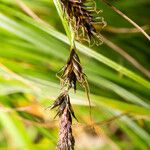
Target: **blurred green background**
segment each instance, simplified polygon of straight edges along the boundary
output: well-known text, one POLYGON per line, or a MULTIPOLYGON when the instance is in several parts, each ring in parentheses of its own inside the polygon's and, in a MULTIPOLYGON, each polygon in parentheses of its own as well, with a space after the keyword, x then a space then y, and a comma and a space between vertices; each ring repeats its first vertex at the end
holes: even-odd
MULTIPOLYGON (((56 73, 65 63, 69 55, 70 46, 62 24, 52 0, 0 0, 0 150, 31 150, 35 149, 44 150, 51 150, 56 149, 57 144, 59 127, 58 118, 54 119, 55 111, 45 110, 57 97, 60 91, 59 81, 56 77, 56 73)), ((73 120, 73 133, 76 140, 75 149, 80 150, 150 150, 150 87, 150 43, 146 37, 108 6, 100 0, 96 0, 97 8, 104 11, 101 13, 108 25, 100 32, 105 37, 103 45, 88 48, 81 44, 77 44, 82 65, 88 78, 91 93, 90 95, 92 103, 92 114, 95 130, 91 130, 88 126, 90 122, 88 102, 84 90, 79 86, 76 94, 71 90, 71 101, 76 115, 79 121, 73 120)), ((120 10, 144 29, 148 33, 150 33, 150 0, 144 0, 112 1, 108 1, 120 10)))

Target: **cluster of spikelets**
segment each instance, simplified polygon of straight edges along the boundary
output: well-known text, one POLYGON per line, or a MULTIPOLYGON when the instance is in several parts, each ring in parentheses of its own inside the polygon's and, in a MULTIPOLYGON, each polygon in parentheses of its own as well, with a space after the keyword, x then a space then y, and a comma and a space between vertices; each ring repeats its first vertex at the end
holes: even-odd
POLYGON ((100 33, 96 30, 95 26, 97 25, 102 28, 106 25, 106 23, 103 18, 104 17, 100 17, 99 15, 101 11, 97 11, 96 9, 96 5, 94 0, 61 0, 61 3, 64 11, 64 15, 66 12, 68 21, 72 26, 72 27, 76 34, 76 39, 80 41, 86 41, 90 44, 88 45, 95 45, 93 44, 100 45, 102 42, 102 37, 100 33))
POLYGON ((76 84, 77 80, 82 86, 84 86, 86 82, 85 75, 82 70, 82 67, 80 63, 80 60, 75 50, 76 49, 72 49, 70 55, 70 56, 66 64, 63 69, 63 72, 60 77, 62 87, 65 87, 67 85, 69 90, 69 88, 74 88, 74 91, 76 91, 76 84))
POLYGON ((71 129, 72 123, 72 117, 73 117, 77 120, 76 118, 70 102, 70 98, 68 94, 70 88, 73 88, 75 92, 76 90, 76 86, 77 82, 82 86, 85 88, 87 83, 85 76, 85 75, 82 70, 82 66, 81 66, 79 58, 75 50, 76 49, 72 49, 70 55, 70 56, 66 64, 61 71, 62 71, 60 75, 59 76, 61 84, 62 91, 58 97, 54 102, 50 108, 51 109, 58 107, 56 116, 59 116, 60 120, 60 129, 59 136, 58 149, 61 150, 67 150, 74 149, 74 145, 75 141, 72 132, 72 127, 71 129))
MULTIPOLYGON (((70 102, 69 91, 72 87, 76 92, 77 83, 79 83, 85 90, 86 91, 88 100, 90 105, 89 91, 88 84, 87 80, 82 68, 79 57, 77 54, 76 49, 74 44, 74 48, 71 49, 70 55, 65 66, 61 69, 57 75, 59 77, 61 85, 61 92, 57 99, 54 102, 50 108, 52 109, 57 107, 57 113, 55 117, 59 115, 60 121, 60 128, 58 146, 58 150, 72 150, 74 149, 75 141, 72 132, 72 117, 76 118, 70 102)), ((69 23, 76 34, 76 39, 88 41, 90 45, 94 44, 98 45, 102 42, 100 33, 96 31, 94 24, 98 24, 102 26, 102 28, 105 24, 105 23, 101 17, 98 17, 99 12, 96 11, 94 0, 60 0, 64 13, 64 17, 66 17, 69 23)))
POLYGON ((51 107, 51 109, 56 108, 54 107, 58 107, 58 110, 56 116, 59 115, 60 119, 60 130, 59 135, 58 150, 67 150, 74 149, 74 145, 75 141, 73 136, 72 133, 72 115, 75 119, 75 116, 71 105, 69 96, 67 92, 68 91, 64 91, 64 92, 59 95, 61 96, 59 96, 51 107))

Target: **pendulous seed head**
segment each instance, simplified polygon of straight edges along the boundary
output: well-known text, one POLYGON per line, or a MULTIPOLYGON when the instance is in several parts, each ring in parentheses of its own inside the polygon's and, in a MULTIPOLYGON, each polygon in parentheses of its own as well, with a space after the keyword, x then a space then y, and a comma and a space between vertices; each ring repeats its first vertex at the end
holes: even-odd
POLYGON ((69 22, 72 26, 76 34, 76 39, 80 41, 83 40, 87 41, 91 44, 95 44, 97 45, 101 44, 102 40, 102 36, 101 35, 96 29, 95 25, 97 24, 103 28, 106 24, 106 23, 103 18, 104 17, 99 17, 99 11, 96 10, 96 5, 94 0, 61 0, 61 3, 64 11, 67 15, 68 20, 69 22))
POLYGON ((74 150, 74 146, 75 142, 72 132, 72 121, 71 114, 67 105, 66 105, 61 116, 60 117, 60 126, 59 137, 58 146, 58 150, 74 150))
POLYGON ((60 126, 59 137, 58 146, 58 150, 74 150, 74 146, 75 142, 72 132, 72 115, 75 119, 76 118, 74 114, 74 112, 71 105, 69 96, 67 92, 65 90, 64 92, 59 95, 59 96, 55 101, 51 107, 51 109, 58 107, 57 113, 56 116, 58 115, 60 119, 60 126))
POLYGON ((63 91, 65 92, 62 92, 54 102, 50 108, 50 109, 54 109, 54 108, 58 107, 56 116, 55 117, 58 115, 60 118, 62 114, 63 114, 64 110, 66 107, 66 105, 71 115, 77 120, 74 113, 73 109, 70 102, 70 98, 67 92, 68 91, 63 91))
POLYGON ((83 86, 85 83, 85 74, 83 73, 82 66, 81 66, 79 58, 75 50, 76 49, 72 49, 68 60, 65 66, 64 67, 62 74, 60 76, 62 88, 63 87, 67 86, 69 88, 67 89, 74 88, 75 92, 76 90, 76 83, 78 82, 83 86))

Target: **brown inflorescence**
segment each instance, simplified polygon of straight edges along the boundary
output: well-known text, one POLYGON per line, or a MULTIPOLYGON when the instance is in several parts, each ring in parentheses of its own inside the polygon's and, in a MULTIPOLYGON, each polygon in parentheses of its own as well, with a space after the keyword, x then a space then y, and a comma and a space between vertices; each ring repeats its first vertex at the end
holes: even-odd
POLYGON ((72 149, 73 150, 74 148, 75 141, 73 136, 72 133, 72 121, 71 114, 67 105, 66 105, 63 111, 63 113, 60 117, 60 129, 59 136, 58 149, 61 150, 68 150, 72 149))
MULTIPOLYGON (((58 146, 58 150, 72 150, 74 149, 75 141, 72 132, 72 117, 76 118, 70 102, 70 98, 68 94, 70 89, 73 88, 76 92, 77 82, 85 89, 91 110, 91 107, 89 95, 89 89, 87 80, 82 68, 79 57, 76 51, 75 45, 74 44, 74 48, 71 49, 69 58, 67 61, 66 65, 61 69, 57 75, 60 79, 61 87, 62 92, 61 93, 55 101, 50 108, 52 109, 58 107, 57 112, 55 117, 59 115, 60 121, 60 128, 58 146)), ((101 24, 103 27, 105 23, 102 18, 97 16, 98 13, 94 4, 94 0, 60 0, 61 3, 63 8, 64 14, 66 14, 68 21, 69 24, 71 25, 73 30, 76 34, 76 38, 81 38, 78 40, 85 40, 89 42, 90 44, 92 43, 96 43, 97 45, 101 43, 101 34, 97 32, 97 31, 94 25, 96 23, 101 24), (93 2, 93 4, 90 3, 93 2)), ((91 116, 91 111, 90 114, 91 116)))
POLYGON ((61 150, 67 150, 74 149, 75 140, 72 134, 72 117, 73 117, 77 120, 76 118, 70 102, 70 98, 68 94, 68 93, 71 87, 72 88, 76 91, 76 85, 77 81, 83 88, 85 88, 89 102, 91 108, 89 96, 88 92, 89 92, 88 88, 88 84, 84 73, 82 67, 80 63, 80 60, 76 52, 75 48, 73 48, 70 53, 69 59, 67 61, 66 65, 63 67, 62 72, 59 77, 61 84, 62 88, 62 92, 54 102, 50 108, 51 109, 58 107, 56 116, 59 116, 60 120, 60 129, 59 136, 58 149, 61 150))
POLYGON ((88 41, 90 44, 94 44, 98 45, 102 43, 102 37, 100 33, 96 30, 95 25, 96 24, 97 24, 103 28, 106 24, 106 23, 103 18, 104 17, 99 17, 98 15, 100 11, 98 11, 96 10, 95 1, 93 0, 61 0, 61 2, 64 12, 65 13, 67 14, 69 22, 72 26, 76 34, 77 39, 82 40, 88 41))
POLYGON ((58 115, 59 115, 59 117, 62 115, 66 106, 67 105, 70 112, 75 119, 76 119, 75 114, 74 116, 74 111, 73 110, 70 102, 70 98, 68 94, 68 91, 63 91, 65 92, 62 92, 54 102, 50 108, 50 109, 54 109, 54 108, 58 107, 58 109, 57 113, 55 117, 58 115))
POLYGON ((83 72, 82 67, 80 63, 80 60, 75 50, 76 49, 72 49, 70 55, 70 56, 66 64, 63 68, 63 71, 61 75, 60 74, 60 79, 62 87, 66 86, 69 88, 67 89, 74 88, 75 92, 76 90, 76 82, 78 81, 81 85, 85 87, 86 86, 84 86, 86 82, 85 75, 83 72))
POLYGON ((57 115, 59 115, 60 121, 60 128, 59 137, 58 146, 58 150, 73 150, 74 148, 75 141, 72 133, 72 115, 75 119, 75 116, 71 105, 69 96, 67 92, 67 91, 64 92, 60 94, 60 95, 55 101, 51 107, 51 109, 56 108, 54 107, 59 107, 58 110, 57 115))

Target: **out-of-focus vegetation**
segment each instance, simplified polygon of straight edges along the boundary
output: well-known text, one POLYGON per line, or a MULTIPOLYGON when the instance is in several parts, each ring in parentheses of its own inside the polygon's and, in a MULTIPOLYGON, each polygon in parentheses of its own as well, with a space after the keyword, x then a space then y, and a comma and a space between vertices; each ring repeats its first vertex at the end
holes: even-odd
MULTIPOLYGON (((44 150, 55 149, 58 137, 58 123, 57 118, 53 120, 55 112, 46 109, 55 99, 60 92, 59 81, 55 76, 58 71, 65 63, 69 55, 70 46, 60 19, 52 0, 0 0, 0 149, 23 149, 28 150, 35 149, 44 150)), ((149 124, 150 118, 150 81, 150 43, 146 37, 108 6, 100 0, 97 0, 97 8, 103 10, 102 15, 107 22, 108 26, 103 29, 102 34, 104 37, 104 44, 100 46, 89 48, 77 43, 77 46, 82 64, 90 85, 92 106, 92 115, 95 131, 88 127, 90 120, 88 103, 85 92, 79 86, 76 95, 72 90, 71 97, 71 102, 73 105, 75 113, 79 121, 73 121, 73 130, 76 141, 75 149, 84 150, 82 149, 97 150, 117 150, 122 149, 135 150, 146 150, 150 149, 150 128, 149 124)), ((130 0, 126 1, 109 1, 116 7, 137 23, 148 33, 150 33, 150 15, 149 11, 150 4, 149 0, 130 0)))

